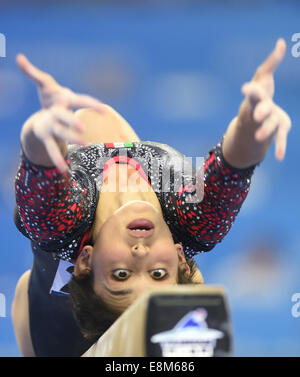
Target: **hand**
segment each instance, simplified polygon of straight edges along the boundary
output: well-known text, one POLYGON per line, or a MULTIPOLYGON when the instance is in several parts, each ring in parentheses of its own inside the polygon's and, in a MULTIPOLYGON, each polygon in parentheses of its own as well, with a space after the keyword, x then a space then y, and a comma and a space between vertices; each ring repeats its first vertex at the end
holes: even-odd
POLYGON ((256 141, 262 144, 270 145, 271 141, 275 138, 275 155, 278 160, 282 160, 285 156, 287 140, 287 135, 291 127, 291 120, 286 112, 273 102, 274 88, 274 72, 285 56, 286 48, 286 42, 282 39, 278 39, 275 48, 266 60, 258 68, 251 82, 243 85, 242 92, 246 97, 244 102, 241 107, 240 112, 238 116, 240 123, 248 123, 249 127, 253 127, 255 131, 255 137, 256 141))
POLYGON ((40 70, 30 63, 24 55, 19 54, 17 57, 17 63, 23 73, 37 84, 40 101, 43 109, 36 117, 33 117, 30 131, 44 146, 49 157, 56 167, 62 172, 66 171, 68 167, 63 156, 62 149, 66 142, 74 143, 86 146, 86 143, 80 135, 85 129, 84 124, 73 114, 72 109, 76 107, 85 107, 90 108, 99 112, 104 112, 105 108, 103 104, 97 100, 87 95, 77 94, 68 89, 58 84, 52 76, 40 70))

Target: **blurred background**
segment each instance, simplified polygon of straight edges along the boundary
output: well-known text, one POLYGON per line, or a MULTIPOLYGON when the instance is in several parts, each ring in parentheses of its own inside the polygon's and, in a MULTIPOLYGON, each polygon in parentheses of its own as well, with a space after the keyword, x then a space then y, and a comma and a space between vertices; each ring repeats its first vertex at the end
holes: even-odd
POLYGON ((0 58, 0 172, 0 221, 1 237, 0 288, 2 307, 0 314, 0 356, 20 356, 13 333, 10 311, 15 287, 20 275, 31 267, 32 257, 29 242, 15 229, 12 218, 14 202, 14 176, 18 165, 20 129, 26 118, 40 108, 35 86, 20 73, 15 63, 16 53, 23 52, 37 66, 53 75, 62 84, 76 91, 90 94, 113 106, 128 120, 142 139, 167 143, 190 157, 205 156, 210 148, 220 140, 230 121, 237 113, 242 98, 241 85, 250 79, 256 68, 271 51, 278 37, 284 37, 287 43, 287 56, 277 72, 275 100, 290 114, 294 125, 289 137, 287 156, 281 164, 274 159, 274 145, 266 159, 257 169, 253 178, 251 191, 232 229, 226 238, 210 252, 197 256, 196 261, 203 274, 207 284, 222 284, 228 293, 234 333, 234 356, 300 356, 300 318, 292 317, 292 295, 300 291, 299 160, 300 122, 300 57, 294 57, 292 36, 299 31, 300 1, 229 1, 187 1, 146 1, 60 1, 0 1, 0 32, 6 36, 6 58, 0 58))

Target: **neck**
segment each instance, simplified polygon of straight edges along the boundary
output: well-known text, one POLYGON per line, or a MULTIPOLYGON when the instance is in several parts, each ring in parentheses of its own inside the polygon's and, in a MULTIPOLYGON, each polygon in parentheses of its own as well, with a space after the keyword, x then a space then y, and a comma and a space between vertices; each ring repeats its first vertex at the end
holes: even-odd
POLYGON ((152 188, 137 171, 126 164, 116 164, 109 168, 106 179, 103 183, 97 207, 94 227, 98 233, 100 228, 107 220, 111 216, 122 207, 128 203, 134 201, 143 201, 147 202, 153 206, 162 214, 162 210, 158 199, 152 188))

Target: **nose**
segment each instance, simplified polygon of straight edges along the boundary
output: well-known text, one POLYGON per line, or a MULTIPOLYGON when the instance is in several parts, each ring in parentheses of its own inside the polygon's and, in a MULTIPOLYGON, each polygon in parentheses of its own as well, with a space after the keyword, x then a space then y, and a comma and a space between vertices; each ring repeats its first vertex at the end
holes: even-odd
POLYGON ((142 244, 143 243, 138 243, 133 246, 132 245, 131 252, 133 256, 138 258, 142 258, 148 255, 149 253, 149 247, 142 244))

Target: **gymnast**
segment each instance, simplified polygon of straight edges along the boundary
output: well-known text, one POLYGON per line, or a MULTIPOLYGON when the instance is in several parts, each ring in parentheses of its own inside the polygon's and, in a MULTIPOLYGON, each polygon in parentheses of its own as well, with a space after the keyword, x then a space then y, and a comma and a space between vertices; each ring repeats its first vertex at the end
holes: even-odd
POLYGON ((273 74, 285 55, 286 45, 284 39, 279 39, 272 53, 257 69, 251 81, 243 85, 242 92, 245 97, 236 116, 230 123, 221 141, 207 155, 203 169, 203 185, 200 178, 201 172, 185 168, 190 166, 183 155, 166 144, 141 140, 123 117, 110 107, 87 95, 78 94, 58 84, 51 76, 32 65, 24 55, 17 55, 17 63, 23 73, 36 83, 42 108, 25 122, 21 131, 21 157, 15 183, 16 200, 15 221, 17 228, 31 241, 34 257, 33 267, 21 277, 17 285, 12 311, 16 338, 22 354, 26 356, 80 356, 138 296, 151 287, 188 283, 203 284, 203 277, 192 259, 197 253, 210 251, 229 231, 249 191, 250 181, 255 168, 264 158, 274 139, 276 160, 282 160, 285 156, 287 135, 292 125, 289 116, 273 101, 274 89, 273 74), (70 296, 53 297, 48 292, 60 260, 71 262, 75 268, 68 286, 70 296), (171 172, 172 180, 162 179, 171 172))

